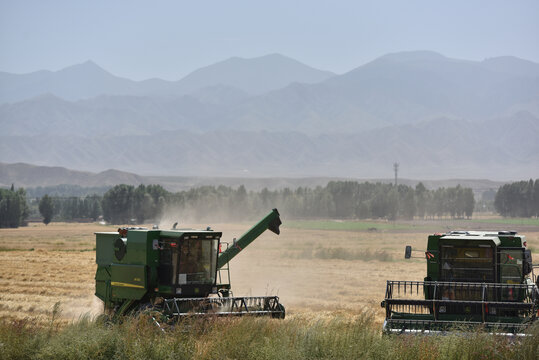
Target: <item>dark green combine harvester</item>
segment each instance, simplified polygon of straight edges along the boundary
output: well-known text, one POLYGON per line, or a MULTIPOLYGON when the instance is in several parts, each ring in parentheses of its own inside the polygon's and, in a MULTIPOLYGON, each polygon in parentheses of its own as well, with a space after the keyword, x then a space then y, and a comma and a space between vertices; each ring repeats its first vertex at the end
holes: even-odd
POLYGON ((168 230, 133 228, 120 229, 116 232, 96 232, 96 261, 98 266, 95 278, 96 282, 96 296, 104 302, 105 312, 116 317, 138 311, 157 311, 169 322, 184 316, 209 315, 219 316, 228 315, 263 315, 284 319, 285 311, 277 296, 233 297, 230 287, 229 261, 267 229, 279 235, 281 222, 277 208, 272 211, 230 246, 220 241, 222 233, 211 230, 174 229, 168 230))
MULTIPOLYGON (((427 264, 427 275, 423 281, 388 281, 385 298, 382 304, 386 311, 384 331, 388 333, 435 333, 457 328, 482 327, 487 331, 508 334, 523 334, 528 326, 539 317, 539 281, 534 274, 531 253, 526 247, 525 237, 513 231, 486 232, 472 231, 453 231, 448 233, 430 235, 425 253, 427 264)), ((410 258, 412 251, 411 246, 406 246, 405 258, 410 258)))

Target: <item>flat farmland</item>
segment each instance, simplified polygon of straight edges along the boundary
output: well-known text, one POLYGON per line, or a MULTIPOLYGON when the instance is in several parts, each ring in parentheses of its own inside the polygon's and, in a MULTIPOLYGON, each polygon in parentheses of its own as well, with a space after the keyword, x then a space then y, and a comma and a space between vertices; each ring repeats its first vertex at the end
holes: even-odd
MULTIPOLYGON (((372 313, 376 322, 381 324, 385 315, 379 304, 384 297, 386 280, 422 280, 425 275, 425 262, 423 258, 404 260, 404 245, 411 245, 416 249, 425 249, 427 235, 437 230, 444 231, 449 228, 470 229, 479 227, 477 222, 463 222, 453 223, 446 221, 442 223, 433 222, 386 224, 373 222, 366 226, 346 224, 344 231, 338 225, 327 229, 326 222, 293 222, 289 228, 283 223, 280 237, 268 231, 230 262, 232 288, 235 295, 278 295, 286 308, 288 317, 313 313, 357 313, 366 310, 372 313)), ((98 314, 103 306, 94 295, 95 255, 95 231, 113 231, 118 227, 87 224, 52 223, 47 226, 36 224, 16 229, 0 229, 0 319, 32 319, 41 324, 50 321, 54 304, 60 302, 63 321, 67 323, 85 314, 98 314)), ((212 228, 223 233, 222 241, 229 242, 243 234, 252 223, 212 224, 212 228)), ((539 226, 524 224, 522 231, 518 225, 510 225, 525 235, 535 257, 539 258, 539 226)), ((488 223, 488 227, 495 229, 508 227, 504 224, 488 223)), ((199 225, 193 224, 193 228, 205 228, 207 224, 199 225)))

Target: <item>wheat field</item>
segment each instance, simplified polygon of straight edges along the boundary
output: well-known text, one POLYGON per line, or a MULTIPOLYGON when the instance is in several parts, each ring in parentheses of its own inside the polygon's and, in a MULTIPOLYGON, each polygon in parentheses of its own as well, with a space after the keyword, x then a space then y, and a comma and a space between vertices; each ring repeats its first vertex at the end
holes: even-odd
MULTIPOLYGON (((375 322, 381 324, 385 315, 379 303, 384 299, 386 280, 422 280, 426 272, 425 260, 421 258, 404 260, 404 245, 412 245, 414 249, 425 249, 428 232, 421 230, 406 231, 386 229, 382 231, 350 231, 291 229, 283 225, 280 237, 268 231, 232 260, 230 266, 232 288, 235 296, 278 295, 286 308, 288 317, 305 316, 310 313, 327 314, 337 313, 356 314, 365 311, 373 314, 375 322), (346 254, 347 261, 342 259, 342 254, 346 254)), ((102 303, 94 296, 95 256, 95 231, 114 231, 117 227, 94 224, 52 223, 46 226, 41 223, 15 229, 0 229, 0 320, 19 319, 30 319, 39 323, 47 323, 50 319, 53 308, 56 303, 60 304, 62 322, 69 323, 85 314, 98 315, 102 309, 102 303)), ((230 242, 245 232, 251 224, 212 224, 212 228, 223 233, 222 241, 230 242)), ((529 246, 533 249, 539 249, 539 228, 527 227, 525 233, 529 246)), ((193 228, 206 228, 205 224, 193 228)), ((539 254, 535 251, 535 258, 539 258, 539 254)))

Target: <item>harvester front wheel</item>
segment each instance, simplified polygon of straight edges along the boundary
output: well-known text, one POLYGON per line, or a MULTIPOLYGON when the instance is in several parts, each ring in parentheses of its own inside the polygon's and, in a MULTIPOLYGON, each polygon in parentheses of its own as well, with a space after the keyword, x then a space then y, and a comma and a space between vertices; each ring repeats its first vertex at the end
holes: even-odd
POLYGON ((284 319, 285 317, 285 307, 280 303, 279 302, 276 306, 279 312, 273 313, 271 317, 273 318, 280 319, 284 319))

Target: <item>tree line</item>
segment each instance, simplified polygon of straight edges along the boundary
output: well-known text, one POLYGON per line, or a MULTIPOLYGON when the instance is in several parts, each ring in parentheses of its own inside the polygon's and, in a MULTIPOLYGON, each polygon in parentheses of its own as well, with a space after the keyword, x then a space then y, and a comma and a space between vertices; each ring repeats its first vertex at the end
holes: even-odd
POLYGON ((521 181, 515 182, 501 186, 498 190, 495 197, 494 204, 496 211, 504 217, 539 217, 539 179, 535 180, 531 179, 528 181, 521 181))
MULTIPOLYGON (((333 181, 324 186, 313 188, 299 187, 295 189, 286 188, 278 190, 247 191, 243 184, 237 188, 222 186, 204 186, 174 193, 168 191, 159 185, 141 185, 137 187, 123 184, 112 187, 102 195, 93 194, 81 197, 73 196, 64 197, 44 195, 35 204, 31 202, 30 211, 37 213, 38 209, 46 224, 54 219, 64 221, 96 220, 101 216, 107 221, 115 224, 142 223, 150 220, 158 223, 166 214, 171 214, 178 219, 193 221, 216 221, 253 220, 271 208, 276 207, 288 218, 305 219, 327 218, 332 219, 357 219, 382 218, 388 220, 422 218, 469 218, 473 214, 475 201, 472 189, 459 186, 429 190, 420 182, 416 187, 379 183, 348 181, 333 181)), ((28 206, 24 200, 26 195, 24 189, 12 190, 3 189, 0 204, 3 210, 9 207, 9 216, 1 213, 1 226, 20 226, 28 216, 28 206)))
MULTIPOLYGON (((468 218, 472 216, 476 204, 472 190, 460 186, 430 190, 420 183, 414 187, 381 183, 346 181, 332 181, 323 187, 269 190, 265 188, 260 191, 247 191, 243 185, 236 188, 221 186, 204 186, 174 193, 168 191, 159 185, 141 185, 137 187, 123 184, 112 187, 102 195, 95 194, 83 196, 50 196, 46 194, 36 199, 30 198, 24 188, 0 189, 0 227, 16 227, 24 225, 29 215, 41 214, 47 224, 53 219, 64 221, 76 221, 82 219, 97 220, 102 215, 106 221, 117 224, 134 222, 139 223, 149 220, 157 222, 168 213, 182 219, 209 221, 253 220, 272 207, 277 207, 287 218, 306 219, 313 218, 354 219, 384 218, 388 220, 422 218, 468 218)), ((494 209, 503 216, 516 217, 539 217, 539 179, 501 185, 494 197, 494 209)))
POLYGON ((102 201, 102 196, 94 194, 83 197, 77 197, 73 196, 67 197, 56 197, 45 194, 39 201, 38 206, 39 212, 43 218, 43 223, 48 224, 55 216, 58 220, 67 221, 79 221, 89 219, 96 221, 102 214, 102 209, 101 205, 102 201))
POLYGON ((173 214, 179 219, 188 219, 192 221, 214 221, 251 220, 273 207, 277 207, 286 217, 293 218, 365 219, 372 218, 396 219, 431 218, 468 218, 472 216, 475 204, 474 195, 471 189, 459 186, 429 190, 420 182, 415 188, 405 185, 394 186, 390 184, 348 181, 332 181, 324 187, 270 190, 265 188, 260 191, 249 191, 242 185, 237 188, 222 186, 204 186, 174 193, 169 192, 159 185, 141 185, 137 187, 123 184, 115 186, 107 191, 103 196, 94 195, 83 198, 42 198, 40 203, 49 202, 54 215, 65 220, 85 217, 96 219, 101 213, 105 220, 113 224, 132 223, 142 223, 148 220, 158 222, 167 214, 173 214))

